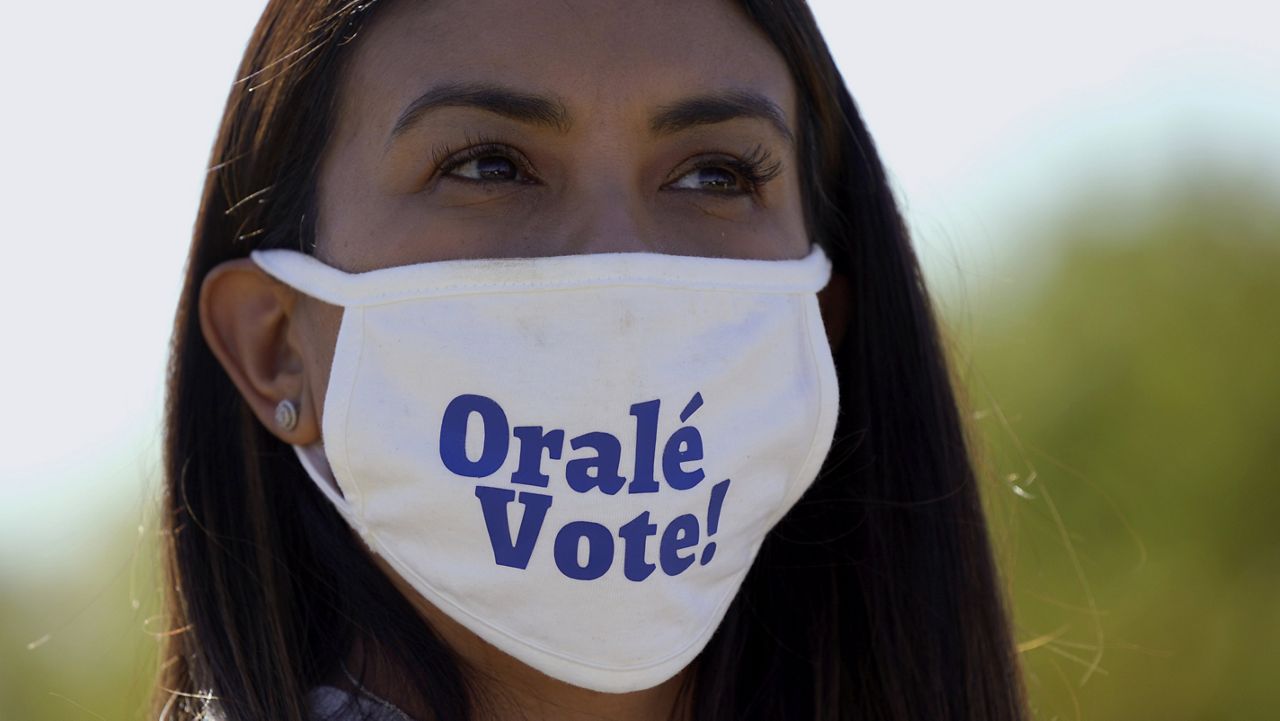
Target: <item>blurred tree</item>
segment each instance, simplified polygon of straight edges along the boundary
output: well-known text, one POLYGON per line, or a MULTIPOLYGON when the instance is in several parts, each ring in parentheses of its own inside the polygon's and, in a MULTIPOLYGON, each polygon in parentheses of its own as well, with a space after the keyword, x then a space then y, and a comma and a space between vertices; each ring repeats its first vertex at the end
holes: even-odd
POLYGON ((1280 651, 1280 282, 1280 210, 1274 185, 1201 169, 1140 204, 1135 193, 1088 197, 1064 214, 1043 246, 1057 257, 1027 279, 1034 283, 973 306, 970 317, 953 318, 953 326, 973 329, 957 343, 959 371, 968 387, 977 433, 987 444, 988 474, 1000 480, 988 505, 1002 536, 1033 699, 1040 719, 1273 719, 1280 651))
MULTIPOLYGON (((0 721, 131 721, 144 718, 145 703, 153 683, 159 619, 154 616, 159 606, 154 533, 138 526, 138 517, 116 508, 119 516, 83 548, 78 568, 25 568, 0 577, 0 721)), ((127 487, 137 479, 110 478, 102 480, 127 487)))

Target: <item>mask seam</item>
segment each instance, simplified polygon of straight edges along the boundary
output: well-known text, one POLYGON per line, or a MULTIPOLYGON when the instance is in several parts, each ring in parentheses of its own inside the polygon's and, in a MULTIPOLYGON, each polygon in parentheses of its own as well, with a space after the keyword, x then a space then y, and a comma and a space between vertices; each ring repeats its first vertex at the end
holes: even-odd
POLYGON ((783 503, 776 512, 770 524, 770 528, 777 524, 803 495, 812 481, 800 488, 799 479, 813 474, 815 480, 818 469, 813 467, 820 462, 815 460, 822 441, 819 434, 828 414, 827 407, 828 393, 824 381, 824 373, 814 347, 812 304, 817 302, 816 295, 802 299, 801 307, 802 323, 805 329, 806 344, 811 367, 817 387, 819 412, 815 415, 810 434, 812 440, 804 461, 791 481, 783 503))
POLYGON ((366 307, 433 298, 483 293, 550 292, 569 290, 584 290, 602 287, 615 288, 626 287, 649 288, 664 288, 702 292, 728 292, 761 293, 776 295, 799 295, 813 292, 808 287, 752 285, 748 284, 705 284, 683 283, 657 278, 636 278, 632 276, 602 276, 602 277, 554 283, 541 283, 521 282, 460 284, 415 288, 364 295, 357 293, 343 293, 350 303, 366 307))
MULTIPOLYGON (((360 273, 349 273, 327 265, 310 256, 291 257, 299 253, 290 250, 254 251, 252 258, 268 273, 289 284, 312 296, 339 305, 377 305, 402 296, 407 299, 488 291, 502 292, 554 290, 569 288, 590 288, 605 285, 647 287, 669 287, 716 291, 732 291, 785 294, 815 292, 818 278, 829 273, 830 261, 820 248, 813 248, 808 256, 797 259, 777 260, 705 258, 700 256, 667 256, 672 266, 685 265, 676 276, 632 273, 591 275, 563 280, 456 282, 433 286, 430 279, 423 280, 405 276, 416 267, 426 268, 430 263, 399 266, 360 273), (747 271, 704 262, 715 261, 750 263, 759 280, 737 282, 732 276, 747 271), (374 285, 368 273, 389 273, 399 276, 391 279, 394 290, 366 292, 361 286, 374 285), (767 264, 787 264, 786 268, 773 271, 792 277, 782 280, 767 277, 767 264), (695 274, 693 264, 703 265, 695 274), (713 276, 712 282, 703 279, 708 275, 713 276)), ((552 256, 552 258, 579 259, 589 256, 552 256)), ((553 265, 549 272, 564 272, 553 265)), ((489 272, 487 268, 476 268, 482 272, 489 272)))
MULTIPOLYGON (((365 346, 364 340, 365 328, 364 307, 360 306, 344 308, 344 321, 347 313, 354 312, 355 328, 358 333, 356 348, 357 352, 343 396, 342 419, 342 466, 343 474, 349 481, 353 498, 348 500, 359 523, 359 529, 362 535, 371 533, 365 518, 365 506, 363 494, 355 477, 351 470, 349 445, 347 440, 350 434, 350 424, 351 420, 350 407, 363 359, 365 346)), ((335 348, 335 358, 339 349, 335 348)), ((335 467, 335 479, 338 474, 335 467)), ((331 410, 326 407, 326 413, 331 410)))

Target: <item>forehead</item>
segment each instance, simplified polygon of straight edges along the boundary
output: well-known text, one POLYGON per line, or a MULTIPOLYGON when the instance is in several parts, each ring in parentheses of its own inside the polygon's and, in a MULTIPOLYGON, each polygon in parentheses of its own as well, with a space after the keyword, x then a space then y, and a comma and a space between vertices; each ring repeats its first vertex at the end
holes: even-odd
POLYGON ((794 90, 786 63, 770 42, 734 2, 720 0, 383 0, 384 5, 360 34, 340 92, 339 126, 349 135, 387 135, 406 104, 430 87, 445 82, 487 82, 560 97, 574 118, 598 122, 646 114, 656 105, 690 94, 737 89, 760 92, 782 108, 794 129, 794 90))

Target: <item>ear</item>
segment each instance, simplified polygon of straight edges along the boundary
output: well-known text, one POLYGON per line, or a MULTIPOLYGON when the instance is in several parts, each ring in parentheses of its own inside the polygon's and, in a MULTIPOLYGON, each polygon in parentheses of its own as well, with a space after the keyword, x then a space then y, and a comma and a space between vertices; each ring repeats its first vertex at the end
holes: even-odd
POLYGON ((847 277, 842 273, 833 271, 829 282, 818 294, 818 298, 824 325, 833 355, 837 353, 842 343, 849 321, 849 311, 851 304, 850 289, 847 277))
POLYGON ((254 414, 265 427, 286 443, 306 445, 319 439, 318 410, 304 400, 311 397, 299 335, 292 319, 298 292, 265 274, 250 258, 222 262, 208 273, 201 286, 198 309, 201 328, 206 342, 254 414), (291 431, 281 427, 275 420, 276 407, 283 400, 290 400, 297 408, 297 424, 291 431))

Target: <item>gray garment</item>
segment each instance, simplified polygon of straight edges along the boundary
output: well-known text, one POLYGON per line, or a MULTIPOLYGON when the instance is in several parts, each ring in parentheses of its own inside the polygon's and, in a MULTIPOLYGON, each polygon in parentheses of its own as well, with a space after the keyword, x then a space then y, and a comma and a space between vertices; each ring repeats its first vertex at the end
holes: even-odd
POLYGON ((312 721, 414 721, 407 714, 395 707, 361 693, 351 693, 332 686, 323 685, 312 688, 306 695, 312 721))

